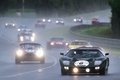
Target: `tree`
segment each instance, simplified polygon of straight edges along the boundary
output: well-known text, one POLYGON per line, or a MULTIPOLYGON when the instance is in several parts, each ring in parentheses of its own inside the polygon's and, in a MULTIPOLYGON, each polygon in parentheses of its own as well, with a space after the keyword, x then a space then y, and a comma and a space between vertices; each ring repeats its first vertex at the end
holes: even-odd
POLYGON ((111 9, 112 15, 112 21, 111 22, 112 26, 113 36, 116 38, 120 38, 120 0, 108 0, 109 2, 109 6, 110 4, 112 11, 111 9))
POLYGON ((4 15, 6 12, 8 8, 8 5, 9 1, 7 0, 0 0, 0 15, 3 16, 4 16, 4 15))

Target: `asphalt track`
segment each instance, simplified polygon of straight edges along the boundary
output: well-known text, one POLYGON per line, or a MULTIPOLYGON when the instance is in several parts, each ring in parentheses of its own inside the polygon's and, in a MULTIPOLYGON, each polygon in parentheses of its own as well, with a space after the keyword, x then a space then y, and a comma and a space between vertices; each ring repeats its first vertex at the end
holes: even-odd
MULTIPOLYGON (((20 64, 16 65, 15 62, 15 53, 18 47, 17 34, 17 29, 8 29, 4 28, 4 23, 0 28, 0 80, 120 80, 120 61, 120 56, 114 54, 114 52, 111 52, 107 51, 112 54, 108 57, 110 57, 110 63, 108 75, 102 76, 101 76, 97 74, 86 74, 72 75, 62 76, 60 70, 59 60, 60 56, 59 53, 62 52, 66 52, 66 50, 60 49, 56 49, 49 51, 50 50, 46 50, 46 46, 45 44, 47 40, 45 39, 44 38, 45 35, 41 33, 47 31, 50 29, 53 29, 58 27, 62 27, 74 25, 78 25, 77 23, 69 22, 66 21, 64 26, 62 25, 57 25, 53 22, 54 23, 47 23, 46 29, 38 29, 40 28, 35 29, 34 27, 34 23, 35 23, 37 19, 16 19, 16 21, 20 26, 20 24, 24 24, 29 26, 35 31, 37 38, 36 42, 41 42, 39 43, 43 44, 45 51, 45 64, 40 64, 40 63, 36 61, 37 62, 30 61, 32 62, 25 61, 27 62, 23 62, 20 64)), ((90 21, 88 20, 87 20, 83 22, 85 23, 90 21)), ((106 20, 109 18, 104 17, 106 20)), ((86 15, 84 15, 84 17, 86 16, 86 18, 88 14, 86 15)), ((73 40, 73 38, 70 38, 70 40, 73 40)), ((55 34, 57 33, 52 32, 55 34)), ((99 46, 99 44, 96 45, 99 46)), ((7 19, 2 19, 5 20, 7 19)), ((48 36, 50 35, 49 33, 48 36)), ((67 38, 69 37, 64 37, 67 38)), ((102 11, 101 13, 103 13, 102 11)))

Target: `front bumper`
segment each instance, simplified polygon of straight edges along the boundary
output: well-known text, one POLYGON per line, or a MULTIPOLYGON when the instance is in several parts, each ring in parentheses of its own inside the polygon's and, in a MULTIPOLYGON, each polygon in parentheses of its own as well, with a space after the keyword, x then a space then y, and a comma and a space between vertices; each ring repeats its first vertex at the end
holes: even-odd
POLYGON ((44 59, 44 56, 40 57, 39 57, 32 53, 28 53, 21 56, 17 56, 16 54, 16 58, 20 60, 21 61, 41 61, 39 60, 44 59))
POLYGON ((83 73, 99 73, 101 69, 101 66, 99 69, 95 69, 95 67, 67 67, 70 69, 66 69, 63 67, 62 69, 68 73, 76 73, 74 74, 83 73), (74 72, 74 68, 77 68, 79 70, 76 72, 74 72), (89 68, 89 72, 88 70, 89 68))

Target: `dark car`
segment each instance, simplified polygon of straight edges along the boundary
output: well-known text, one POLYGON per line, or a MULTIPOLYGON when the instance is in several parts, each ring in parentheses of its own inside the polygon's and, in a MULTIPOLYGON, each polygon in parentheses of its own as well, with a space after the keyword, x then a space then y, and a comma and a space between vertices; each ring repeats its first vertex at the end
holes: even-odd
POLYGON ((75 17, 73 21, 76 22, 82 23, 83 22, 83 18, 81 17, 76 17, 76 19, 75 17))
POLYGON ((100 73, 98 74, 103 75, 107 74, 109 65, 109 59, 107 55, 109 55, 109 53, 104 53, 104 52, 101 48, 95 47, 84 47, 80 48, 74 49, 68 51, 67 54, 64 55, 64 53, 59 53, 64 56, 59 59, 61 67, 61 74, 64 75, 71 74, 71 73, 75 74, 82 73, 100 73))
POLYGON ((35 24, 36 29, 37 27, 41 28, 45 28, 46 27, 46 23, 41 20, 38 20, 35 24))
POLYGON ((12 22, 9 22, 5 23, 5 28, 16 28, 16 23, 12 22))
POLYGON ((15 56, 15 63, 18 64, 22 61, 41 61, 39 62, 44 63, 45 59, 44 52, 42 45, 39 43, 29 42, 25 42, 27 43, 23 43, 19 44, 19 48, 16 53, 15 56))
POLYGON ((24 25, 20 25, 17 30, 19 31, 17 32, 20 32, 28 28, 28 26, 24 25))
POLYGON ((63 18, 59 18, 56 20, 56 24, 60 24, 64 25, 64 19, 63 18))
POLYGON ((68 42, 63 39, 65 38, 52 38, 46 43, 47 49, 51 50, 49 49, 58 48, 67 48, 68 42))
POLYGON ((35 36, 32 36, 34 35, 30 32, 26 32, 26 30, 24 33, 24 31, 18 34, 18 41, 20 42, 24 42, 28 41, 33 42, 35 41, 35 36))

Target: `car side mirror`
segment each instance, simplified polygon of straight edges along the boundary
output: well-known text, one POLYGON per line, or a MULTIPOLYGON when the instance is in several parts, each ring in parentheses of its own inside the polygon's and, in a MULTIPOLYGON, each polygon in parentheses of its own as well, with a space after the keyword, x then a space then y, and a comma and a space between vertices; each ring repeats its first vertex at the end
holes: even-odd
POLYGON ((60 53, 60 55, 64 56, 64 53, 60 53))
POLYGON ((105 55, 109 55, 109 53, 105 53, 105 55))

